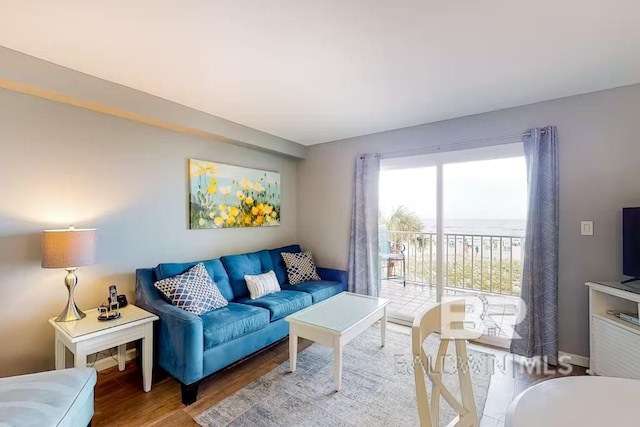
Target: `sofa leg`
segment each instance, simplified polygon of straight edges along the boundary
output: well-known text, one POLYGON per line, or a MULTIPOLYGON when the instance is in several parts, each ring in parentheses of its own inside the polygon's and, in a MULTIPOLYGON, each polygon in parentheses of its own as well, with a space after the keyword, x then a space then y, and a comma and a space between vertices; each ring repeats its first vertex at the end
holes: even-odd
POLYGON ((195 402, 197 399, 198 388, 199 384, 197 382, 189 385, 181 384, 182 404, 189 405, 195 402))

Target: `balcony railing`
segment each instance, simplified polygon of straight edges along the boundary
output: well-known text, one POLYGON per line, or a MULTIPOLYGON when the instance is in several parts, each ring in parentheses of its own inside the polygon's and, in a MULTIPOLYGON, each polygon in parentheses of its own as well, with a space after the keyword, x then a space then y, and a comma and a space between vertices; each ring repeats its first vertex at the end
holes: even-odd
MULTIPOLYGON (((524 236, 485 235, 473 234, 445 234, 443 279, 445 288, 476 291, 489 293, 519 296, 522 270, 524 236)), ((389 239, 393 242, 401 243, 405 245, 406 281, 435 286, 437 278, 436 265, 437 237, 436 233, 389 231, 389 239)), ((394 265, 395 273, 399 272, 400 265, 394 265)))

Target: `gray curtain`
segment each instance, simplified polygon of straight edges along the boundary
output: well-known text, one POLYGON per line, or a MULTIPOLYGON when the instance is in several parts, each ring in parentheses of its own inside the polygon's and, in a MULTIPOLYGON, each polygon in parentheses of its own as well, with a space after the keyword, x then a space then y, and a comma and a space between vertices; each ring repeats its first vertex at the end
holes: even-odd
POLYGON ((366 154, 356 157, 354 181, 351 230, 348 275, 348 288, 350 292, 374 296, 378 296, 380 284, 380 274, 378 256, 378 216, 379 206, 378 202, 379 172, 380 160, 378 154, 366 154))
POLYGON ((523 141, 527 168, 528 198, 528 209, 524 247, 524 257, 521 296, 527 306, 526 318, 514 328, 519 338, 512 339, 511 352, 526 357, 542 356, 549 364, 557 365, 558 345, 558 252, 559 196, 558 147, 557 130, 554 125, 544 128, 538 128, 528 131, 523 141))

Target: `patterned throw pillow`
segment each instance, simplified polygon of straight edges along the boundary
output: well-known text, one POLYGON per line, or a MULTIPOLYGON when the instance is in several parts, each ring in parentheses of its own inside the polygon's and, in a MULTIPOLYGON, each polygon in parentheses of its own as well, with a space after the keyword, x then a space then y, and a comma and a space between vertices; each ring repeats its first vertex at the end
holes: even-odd
POLYGON ((295 285, 303 282, 317 280, 321 280, 317 272, 316 267, 310 252, 290 253, 283 252, 281 255, 286 265, 288 278, 291 285, 295 285))
POLYGON ((281 289, 274 271, 270 271, 266 273, 258 275, 246 275, 244 276, 251 299, 256 299, 262 296, 272 293, 279 292, 281 289))
POLYGON ((221 293, 207 272, 203 263, 199 263, 184 273, 158 281, 154 285, 158 290, 164 294, 173 305, 186 311, 199 315, 215 309, 227 306, 228 302, 221 293))

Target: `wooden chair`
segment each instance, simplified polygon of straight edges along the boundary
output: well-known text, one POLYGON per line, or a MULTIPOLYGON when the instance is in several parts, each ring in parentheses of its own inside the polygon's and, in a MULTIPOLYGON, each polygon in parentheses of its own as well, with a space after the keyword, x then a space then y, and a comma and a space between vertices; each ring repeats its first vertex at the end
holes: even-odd
POLYGON ((412 347, 417 403, 421 427, 439 427, 439 405, 441 395, 458 415, 448 426, 465 427, 478 427, 479 423, 473 393, 466 346, 467 336, 464 330, 465 304, 462 300, 439 304, 430 310, 415 318, 412 328, 412 347), (442 382, 443 361, 448 347, 451 340, 455 343, 457 367, 461 393, 461 403, 457 400, 442 382), (423 346, 424 340, 433 333, 440 334, 440 343, 434 364, 431 358, 426 355, 423 346), (426 385, 425 374, 432 383, 431 401, 429 404, 426 385))

